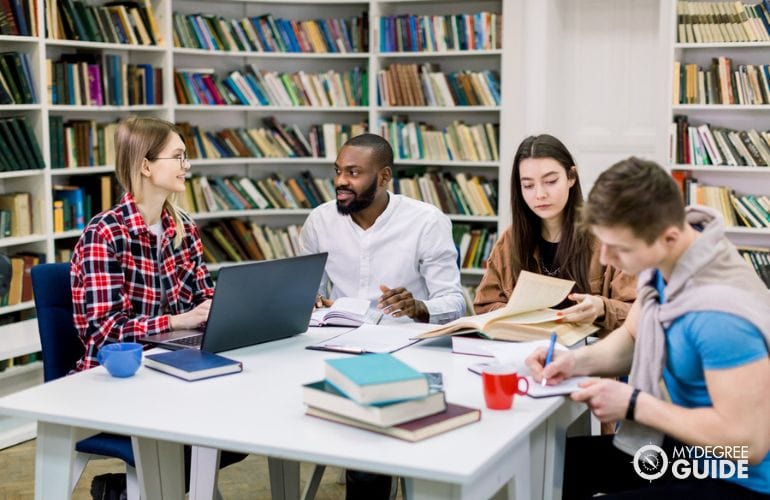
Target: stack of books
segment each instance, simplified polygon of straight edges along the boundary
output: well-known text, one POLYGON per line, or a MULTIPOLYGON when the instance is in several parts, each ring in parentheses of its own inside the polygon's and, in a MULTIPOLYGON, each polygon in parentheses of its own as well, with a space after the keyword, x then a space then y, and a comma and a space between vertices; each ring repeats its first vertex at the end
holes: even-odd
POLYGON ((308 405, 307 414, 316 417, 376 432, 409 441, 418 441, 479 420, 480 410, 446 402, 441 384, 429 384, 427 375, 417 371, 389 354, 368 354, 361 356, 326 360, 325 380, 303 385, 303 402, 308 405))

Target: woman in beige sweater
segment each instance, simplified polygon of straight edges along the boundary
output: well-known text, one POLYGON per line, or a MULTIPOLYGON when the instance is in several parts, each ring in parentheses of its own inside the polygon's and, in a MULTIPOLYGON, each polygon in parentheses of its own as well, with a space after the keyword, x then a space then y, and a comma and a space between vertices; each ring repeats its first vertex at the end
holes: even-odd
POLYGON ((560 321, 579 323, 595 323, 608 332, 622 324, 635 297, 635 278, 600 263, 601 246, 589 232, 578 225, 579 212, 583 199, 575 162, 566 147, 555 137, 544 134, 526 138, 519 147, 514 159, 511 184, 512 225, 503 233, 493 249, 487 262, 487 270, 478 288, 474 303, 475 312, 479 314, 503 307, 509 299, 520 271, 524 270, 575 281, 575 288, 565 301, 556 307, 562 309, 560 321))

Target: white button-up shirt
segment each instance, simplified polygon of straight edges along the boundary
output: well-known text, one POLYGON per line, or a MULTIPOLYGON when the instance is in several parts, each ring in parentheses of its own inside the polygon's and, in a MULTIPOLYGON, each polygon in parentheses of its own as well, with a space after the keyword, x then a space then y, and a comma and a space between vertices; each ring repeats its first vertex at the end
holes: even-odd
POLYGON ((326 293, 327 285, 331 284, 330 299, 348 296, 369 299, 374 306, 381 295, 380 284, 391 288, 404 287, 417 299, 424 302, 430 315, 430 323, 443 323, 461 317, 466 309, 461 287, 456 248, 452 239, 451 220, 432 205, 403 196, 389 193, 389 202, 385 210, 367 231, 357 225, 349 215, 342 215, 337 210, 336 201, 327 202, 314 209, 305 221, 300 237, 302 254, 325 252, 329 254, 320 290, 321 295, 326 293))

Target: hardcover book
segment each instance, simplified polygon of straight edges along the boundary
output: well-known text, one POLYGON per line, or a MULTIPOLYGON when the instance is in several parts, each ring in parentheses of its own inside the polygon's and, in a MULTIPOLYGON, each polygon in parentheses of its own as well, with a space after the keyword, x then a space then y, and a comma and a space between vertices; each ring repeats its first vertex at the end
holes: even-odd
POLYGON ((447 403, 446 409, 442 412, 389 427, 380 427, 315 408, 308 407, 306 414, 327 420, 352 426, 387 435, 404 440, 414 442, 422 440, 480 420, 481 414, 480 410, 451 403, 447 403))
POLYGON ((381 427, 387 427, 441 412, 446 408, 444 393, 440 391, 432 391, 427 397, 389 403, 382 403, 367 405, 361 405, 347 397, 330 383, 323 380, 303 385, 303 402, 310 407, 329 412, 342 416, 381 427))
POLYGON ((424 397, 428 395, 429 390, 426 376, 389 354, 366 354, 361 356, 326 360, 325 379, 348 397, 361 404, 382 403, 424 397))
POLYGON ((242 371, 242 363, 219 355, 195 349, 183 349, 179 350, 147 355, 143 364, 148 367, 188 381, 194 381, 242 371))

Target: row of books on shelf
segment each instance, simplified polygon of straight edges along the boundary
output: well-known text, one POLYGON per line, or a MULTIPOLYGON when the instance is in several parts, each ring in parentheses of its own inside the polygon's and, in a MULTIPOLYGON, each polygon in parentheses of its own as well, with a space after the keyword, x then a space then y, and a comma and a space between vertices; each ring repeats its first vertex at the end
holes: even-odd
POLYGON ((163 103, 163 69, 149 64, 127 64, 120 55, 106 54, 62 54, 59 61, 47 60, 49 102, 53 104, 95 106, 113 105, 117 106, 132 105, 158 105, 163 103))
POLYGON ((768 288, 770 288, 770 248, 737 248, 742 257, 752 266, 768 288))
POLYGON ((220 80, 213 69, 180 69, 175 72, 174 85, 177 101, 181 105, 238 105, 261 106, 304 106, 323 107, 368 106, 368 80, 367 73, 364 69, 357 67, 351 70, 339 72, 332 70, 317 74, 308 74, 303 71, 288 73, 261 70, 251 63, 242 71, 233 71, 220 80))
POLYGON ((770 197, 763 195, 739 195, 727 187, 712 186, 700 184, 697 179, 684 176, 683 182, 684 195, 686 204, 695 204, 708 206, 718 211, 722 214, 725 224, 728 227, 770 228, 770 197))
POLYGON ((459 254, 460 267, 463 269, 473 269, 486 268, 486 263, 491 252, 497 240, 497 232, 493 229, 482 227, 474 227, 468 224, 454 223, 452 227, 453 239, 456 245, 459 249, 459 254))
POLYGON ((32 208, 32 199, 30 193, 26 192, 14 192, 8 193, 0 194, 0 235, 3 237, 18 237, 31 235, 33 233, 32 208))
POLYGON ((0 54, 0 105, 17 104, 33 104, 38 102, 37 94, 33 80, 28 54, 16 52, 5 52, 0 54))
POLYGON ((756 3, 743 3, 739 1, 725 2, 680 1, 677 4, 678 43, 685 43, 761 42, 770 40, 770 2, 766 0, 756 3))
POLYGON ((368 52, 368 17, 365 13, 359 16, 346 19, 342 18, 312 19, 304 21, 275 17, 270 14, 239 19, 226 19, 220 16, 199 14, 184 15, 175 12, 173 16, 174 36, 174 45, 178 47, 221 51, 246 52, 323 53, 337 53, 368 52))
POLYGON ((58 233, 76 229, 84 229, 87 222, 98 213, 110 209, 119 196, 119 187, 111 175, 85 176, 78 178, 78 185, 53 185, 53 212, 54 232, 58 233))
POLYGON ((409 441, 418 441, 477 421, 482 417, 479 410, 446 402, 441 373, 421 373, 389 354, 369 354, 361 356, 325 360, 325 379, 303 385, 303 401, 307 406, 308 415, 409 441))
POLYGON ((397 171, 393 177, 393 191, 431 204, 448 214, 455 214, 479 216, 495 216, 498 196, 496 180, 489 180, 482 176, 469 175, 464 173, 457 174, 432 172, 420 174, 413 173, 416 169, 409 171, 397 171))
POLYGON ((502 16, 498 13, 484 11, 473 14, 441 15, 404 15, 380 17, 380 35, 379 48, 380 52, 425 52, 471 50, 492 50, 501 48, 502 26, 502 16))
POLYGON ((18 367, 28 365, 34 363, 38 361, 42 361, 42 353, 40 352, 35 353, 27 354, 3 360, 0 360, 0 372, 1 372, 9 368, 18 367))
POLYGON ((389 118, 379 118, 377 127, 378 133, 390 142, 396 159, 419 159, 443 161, 459 160, 464 161, 499 161, 498 145, 499 141, 499 125, 492 123, 470 125, 457 120, 440 130, 436 130, 431 124, 410 121, 406 116, 394 116, 389 118))
POLYGON ((45 0, 47 31, 47 38, 135 45, 161 45, 162 37, 149 0, 133 1, 114 1, 99 5, 91 5, 81 0, 45 0))
POLYGON ((200 233, 203 245, 203 257, 207 263, 237 262, 278 259, 300 255, 299 238, 300 226, 292 225, 282 228, 275 228, 265 225, 260 225, 252 221, 245 221, 237 219, 227 219, 210 223, 202 227, 200 233))
POLYGON ((236 210, 291 209, 313 208, 325 202, 335 199, 335 190, 332 180, 316 178, 310 172, 306 171, 295 177, 287 179, 276 173, 262 179, 255 179, 247 177, 194 176, 186 184, 185 199, 186 207, 190 212, 199 213, 236 210))
POLYGON ((45 167, 40 146, 34 133, 25 116, 0 118, 0 171, 7 171, 33 169, 41 169, 45 167))
POLYGON ((11 264, 11 274, 8 291, 0 300, 0 306, 9 306, 33 300, 33 294, 31 278, 31 268, 36 265, 46 261, 44 253, 25 252, 21 252, 16 254, 8 256, 11 264))
POLYGON ((385 106, 464 106, 469 105, 496 106, 500 104, 500 82, 496 72, 486 70, 478 72, 468 71, 458 71, 447 74, 439 71, 438 65, 429 63, 420 65, 413 63, 409 64, 391 64, 388 68, 379 71, 377 80, 379 104, 385 106))
POLYGON ((704 165, 753 166, 770 166, 770 131, 744 130, 736 130, 703 124, 698 126, 689 126, 688 117, 683 115, 676 115, 670 129, 670 159, 672 163, 683 164, 704 165))
POLYGON ((4 0, 0 2, 0 35, 23 36, 38 36, 37 23, 37 4, 36 0, 4 0))
POLYGON ((49 119, 49 129, 51 160, 51 168, 70 168, 84 166, 98 166, 112 164, 115 158, 114 135, 117 128, 117 123, 101 123, 94 120, 69 120, 65 122, 63 116, 51 115, 49 119))
POLYGON ((674 62, 673 77, 674 93, 673 91, 674 104, 727 104, 750 105, 765 105, 770 104, 770 65, 739 64, 734 71, 731 58, 724 57, 712 58, 712 64, 708 69, 702 69, 698 64, 686 64, 679 61, 674 62))
POLYGON ((178 124, 183 133, 187 149, 187 154, 190 159, 205 158, 292 158, 296 157, 335 158, 338 150, 348 139, 367 131, 367 123, 346 124, 327 123, 309 126, 307 134, 304 134, 296 124, 290 126, 282 124, 274 116, 261 119, 265 127, 224 129, 217 131, 203 131, 198 127, 185 122, 178 124))

